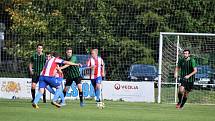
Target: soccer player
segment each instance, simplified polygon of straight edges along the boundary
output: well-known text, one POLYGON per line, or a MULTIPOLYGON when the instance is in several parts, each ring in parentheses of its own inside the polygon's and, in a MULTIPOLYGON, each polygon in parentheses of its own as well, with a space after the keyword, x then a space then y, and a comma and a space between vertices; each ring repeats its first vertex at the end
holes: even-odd
MULTIPOLYGON (((60 87, 61 86, 60 88, 62 92, 63 90, 62 82, 63 80, 63 73, 59 66, 59 64, 56 69, 57 71, 55 76, 56 80, 56 82, 57 80, 60 85, 61 83, 60 87)), ((48 85, 46 88, 48 91, 54 95, 55 94, 55 90, 50 86, 48 85)), ((61 102, 61 106, 65 106, 66 104, 65 103, 65 99, 63 94, 63 92, 61 96, 60 94, 61 102)), ((51 59, 52 58, 52 54, 49 52, 47 52, 46 55, 46 59, 47 61, 51 59)))
POLYGON ((87 62, 87 66, 92 69, 90 71, 90 76, 91 82, 94 88, 95 92, 96 99, 97 105, 97 107, 102 104, 101 99, 101 87, 102 77, 106 76, 105 75, 105 70, 104 63, 103 59, 99 56, 98 55, 98 49, 92 49, 91 52, 91 56, 89 60, 87 62))
MULTIPOLYGON (((44 64, 45 66, 46 59, 45 54, 43 52, 43 46, 42 44, 38 44, 36 49, 36 53, 33 53, 33 54, 30 61, 29 66, 29 70, 30 74, 32 77, 31 91, 32 97, 32 101, 31 101, 32 103, 35 98, 35 92, 36 84, 37 84, 39 80, 40 72, 42 71, 44 64)), ((46 103, 46 96, 44 92, 43 98, 43 102, 46 103)))
POLYGON ((177 67, 175 69, 174 77, 177 78, 179 70, 180 70, 180 83, 178 95, 178 103, 176 104, 176 108, 178 109, 182 109, 187 100, 188 95, 191 90, 192 90, 194 83, 195 79, 195 75, 197 72, 197 67, 195 60, 191 57, 190 56, 190 50, 187 49, 183 51, 183 58, 179 60, 177 67))
POLYGON ((48 85, 52 87, 56 88, 56 89, 52 103, 54 105, 57 107, 61 107, 61 105, 56 102, 60 95, 62 95, 62 92, 60 88, 60 84, 59 81, 57 81, 55 76, 57 71, 57 68, 58 64, 64 64, 68 65, 81 66, 81 64, 77 64, 67 61, 65 61, 61 59, 55 54, 54 56, 56 57, 53 57, 45 63, 45 65, 40 75, 39 82, 39 91, 36 96, 32 104, 33 107, 37 109, 40 107, 37 105, 39 101, 41 96, 43 95, 45 88, 48 85))
MULTIPOLYGON (((84 106, 83 99, 83 95, 82 86, 81 79, 82 79, 80 74, 79 67, 77 66, 73 66, 65 65, 60 68, 63 70, 64 76, 66 80, 66 82, 64 90, 63 91, 65 97, 66 95, 66 93, 71 86, 73 82, 73 80, 76 84, 78 88, 79 92, 80 106, 82 107, 84 106)), ((77 60, 75 55, 72 55, 72 48, 68 47, 66 50, 66 57, 62 59, 75 63, 76 63, 77 60)))

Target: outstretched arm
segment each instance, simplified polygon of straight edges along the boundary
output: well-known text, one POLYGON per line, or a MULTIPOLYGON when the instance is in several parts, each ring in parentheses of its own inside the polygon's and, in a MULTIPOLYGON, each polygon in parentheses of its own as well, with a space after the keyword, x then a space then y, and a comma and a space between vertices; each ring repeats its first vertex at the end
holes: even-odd
POLYGON ((71 65, 63 65, 65 66, 61 66, 60 69, 62 69, 62 70, 70 66, 71 65))
POLYGON ((68 61, 64 61, 63 64, 68 65, 81 66, 82 66, 79 62, 78 64, 68 61))

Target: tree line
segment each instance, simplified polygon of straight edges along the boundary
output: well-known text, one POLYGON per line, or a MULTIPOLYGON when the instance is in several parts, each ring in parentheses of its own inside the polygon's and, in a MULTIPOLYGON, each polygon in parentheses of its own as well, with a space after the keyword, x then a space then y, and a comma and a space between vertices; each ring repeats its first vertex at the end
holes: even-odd
POLYGON ((35 45, 42 42, 45 46, 45 51, 50 50, 54 50, 63 53, 66 47, 72 47, 77 54, 86 54, 86 48, 97 48, 101 51, 101 55, 107 63, 108 73, 108 79, 121 80, 125 79, 129 66, 134 63, 152 64, 156 64, 158 59, 158 54, 159 32, 190 32, 215 33, 215 0, 151 0, 153 1, 145 0, 2 0, 0 3, 1 8, 0 9, 1 14, 0 21, 6 24, 4 50, 10 55, 15 56, 18 58, 27 59, 35 49, 35 45))

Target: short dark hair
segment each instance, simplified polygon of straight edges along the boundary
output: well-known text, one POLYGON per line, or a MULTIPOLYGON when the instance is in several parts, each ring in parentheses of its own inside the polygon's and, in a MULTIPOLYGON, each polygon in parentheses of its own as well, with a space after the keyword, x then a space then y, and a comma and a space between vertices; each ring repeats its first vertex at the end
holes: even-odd
POLYGON ((39 43, 38 45, 37 43, 37 49, 38 47, 39 46, 43 46, 43 44, 39 43))
POLYGON ((52 53, 51 52, 47 52, 44 54, 48 55, 52 55, 52 53))
POLYGON ((52 52, 52 55, 55 57, 59 57, 60 55, 56 52, 52 52))
POLYGON ((187 51, 188 51, 189 55, 190 54, 190 50, 189 49, 185 49, 184 48, 183 53, 187 51))
POLYGON ((72 48, 71 47, 67 47, 66 50, 67 51, 68 50, 72 50, 72 48))

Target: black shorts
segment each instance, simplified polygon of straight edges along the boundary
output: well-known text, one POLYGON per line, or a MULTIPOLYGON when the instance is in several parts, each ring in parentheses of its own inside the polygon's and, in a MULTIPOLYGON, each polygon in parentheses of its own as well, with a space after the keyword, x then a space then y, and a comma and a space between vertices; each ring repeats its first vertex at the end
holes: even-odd
POLYGON ((185 90, 189 92, 192 91, 194 84, 194 82, 191 82, 185 79, 180 79, 181 87, 182 85, 185 89, 185 90))
POLYGON ((81 84, 81 82, 82 78, 80 77, 75 77, 77 78, 66 79, 65 87, 66 86, 71 86, 73 82, 73 81, 77 84, 75 85, 81 84))
POLYGON ((36 85, 39 81, 39 79, 40 75, 34 75, 36 74, 32 75, 32 83, 36 83, 36 85))

